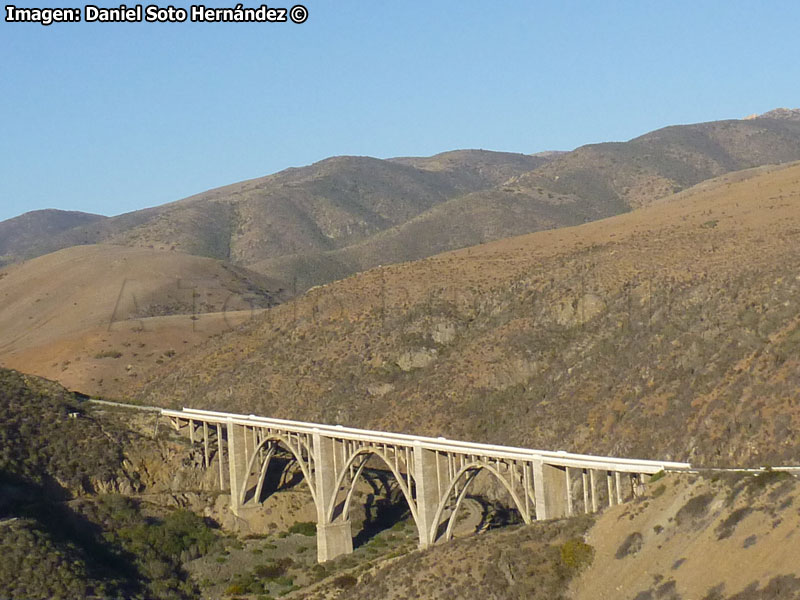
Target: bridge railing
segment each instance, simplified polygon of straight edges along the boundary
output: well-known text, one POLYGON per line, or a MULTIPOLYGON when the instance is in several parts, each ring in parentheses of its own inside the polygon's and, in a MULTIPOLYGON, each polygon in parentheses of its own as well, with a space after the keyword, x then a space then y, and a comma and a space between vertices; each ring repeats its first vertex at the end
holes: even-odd
POLYGON ((317 433, 344 440, 412 447, 419 446, 424 449, 429 450, 470 455, 479 457, 526 461, 536 460, 563 467, 605 470, 630 473, 651 474, 661 471, 686 471, 692 468, 690 464, 681 462, 611 457, 513 447, 431 437, 353 428, 340 425, 329 425, 298 421, 199 409, 183 408, 182 410, 162 409, 162 415, 180 419, 272 428, 294 433, 312 434, 317 433))

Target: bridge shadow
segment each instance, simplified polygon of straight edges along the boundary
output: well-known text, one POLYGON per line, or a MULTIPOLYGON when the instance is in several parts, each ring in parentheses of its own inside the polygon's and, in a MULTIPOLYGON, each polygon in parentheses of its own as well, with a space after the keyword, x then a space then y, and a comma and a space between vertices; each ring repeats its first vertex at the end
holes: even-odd
POLYGON ((453 513, 456 507, 456 496, 451 494, 447 505, 442 514, 436 530, 435 540, 439 540, 445 538, 449 527, 452 537, 460 537, 484 532, 488 530, 511 525, 524 523, 523 517, 512 496, 496 477, 486 469, 480 469, 473 478, 468 479, 465 484, 469 488, 457 511, 453 513), (476 507, 479 512, 479 520, 476 524, 468 526, 463 522, 469 519, 469 505, 476 507))
POLYGON ((360 530, 353 538, 353 547, 357 548, 364 545, 380 533, 409 518, 411 514, 407 502, 391 472, 377 469, 365 469, 361 478, 371 487, 371 491, 366 496, 362 504, 365 514, 365 519, 360 530))
POLYGON ((488 530, 515 524, 520 524, 524 522, 520 513, 516 508, 497 501, 489 500, 483 496, 473 495, 467 495, 466 499, 470 499, 481 507, 481 520, 476 527, 476 533, 480 533, 488 530))
POLYGON ((257 486, 255 482, 251 481, 251 485, 246 492, 244 500, 246 504, 254 501, 259 504, 263 503, 268 498, 273 494, 277 492, 294 488, 303 481, 303 473, 299 468, 295 459, 289 451, 273 456, 268 466, 260 496, 256 500, 254 497, 256 492, 257 486))

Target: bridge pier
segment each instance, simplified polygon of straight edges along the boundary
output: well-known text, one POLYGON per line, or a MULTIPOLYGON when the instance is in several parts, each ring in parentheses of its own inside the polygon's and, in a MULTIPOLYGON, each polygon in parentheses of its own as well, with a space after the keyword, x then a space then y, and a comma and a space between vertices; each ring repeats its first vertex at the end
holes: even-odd
POLYGON ((217 446, 217 450, 219 474, 219 482, 220 490, 225 490, 224 469, 224 460, 222 424, 218 423, 216 424, 217 446))
POLYGON ((209 452, 209 431, 208 422, 203 421, 203 433, 204 455, 204 467, 207 469, 210 463, 209 452))
POLYGON ((419 444, 415 444, 413 449, 414 463, 414 477, 416 496, 417 517, 416 521, 419 537, 419 548, 424 549, 434 542, 437 535, 438 523, 434 523, 435 517, 440 500, 440 492, 437 480, 439 471, 438 458, 435 452, 423 449, 419 444))
POLYGON ((248 461, 247 450, 246 427, 229 422, 227 424, 228 455, 230 490, 230 508, 234 515, 239 516, 240 501, 240 497, 243 486, 246 486, 248 473, 246 473, 248 461))
POLYGON ((548 464, 540 460, 532 461, 534 485, 536 520, 542 520, 558 518, 567 516, 569 509, 567 482, 568 473, 567 468, 548 464))
POLYGON ((325 562, 333 559, 343 554, 348 554, 353 552, 351 521, 344 515, 334 516, 336 498, 338 492, 337 477, 340 469, 344 467, 344 462, 341 458, 343 448, 338 447, 342 444, 327 436, 322 436, 317 430, 313 434, 313 445, 315 450, 314 463, 314 471, 316 494, 317 516, 317 546, 318 562, 325 562), (341 456, 337 462, 337 453, 341 456))
POLYGON ((316 531, 317 539, 318 562, 325 562, 344 554, 349 554, 353 552, 352 525, 350 519, 341 521, 324 524, 318 523, 316 531))

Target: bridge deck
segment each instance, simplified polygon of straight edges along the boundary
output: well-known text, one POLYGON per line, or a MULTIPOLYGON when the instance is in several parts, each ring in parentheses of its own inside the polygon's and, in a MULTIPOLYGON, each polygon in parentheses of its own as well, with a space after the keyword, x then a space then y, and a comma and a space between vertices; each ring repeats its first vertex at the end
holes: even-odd
POLYGON ((489 444, 388 432, 289 420, 188 408, 180 410, 162 409, 162 415, 174 418, 212 423, 242 425, 275 429, 288 432, 308 434, 321 433, 333 438, 370 443, 422 448, 428 450, 477 456, 482 458, 530 461, 535 460, 544 460, 549 464, 563 467, 605 470, 617 472, 651 474, 661 471, 686 471, 692 468, 689 463, 667 461, 625 458, 579 454, 562 451, 551 451, 489 444))

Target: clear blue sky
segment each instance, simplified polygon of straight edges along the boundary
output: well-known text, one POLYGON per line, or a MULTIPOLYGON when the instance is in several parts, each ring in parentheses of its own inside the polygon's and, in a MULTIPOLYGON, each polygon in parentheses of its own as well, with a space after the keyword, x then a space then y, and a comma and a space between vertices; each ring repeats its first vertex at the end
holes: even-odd
MULTIPOLYGON (((736 118, 781 106, 800 107, 800 4, 796 0, 759 2, 525 0, 497 2, 364 0, 360 1, 304 0, 311 16, 305 24, 56 24, 49 26, 0 23, 0 220, 38 208, 60 208, 112 215, 175 200, 207 189, 341 154, 378 156, 426 155, 457 148, 479 148, 529 153, 602 141, 624 140, 669 124, 736 118)), ((85 3, 64 0, 56 5, 82 7, 85 3)), ((207 2, 211 5, 233 7, 237 3, 207 2)), ((21 1, 18 6, 47 6, 21 1)))

